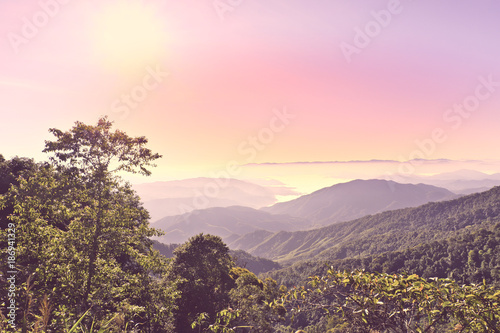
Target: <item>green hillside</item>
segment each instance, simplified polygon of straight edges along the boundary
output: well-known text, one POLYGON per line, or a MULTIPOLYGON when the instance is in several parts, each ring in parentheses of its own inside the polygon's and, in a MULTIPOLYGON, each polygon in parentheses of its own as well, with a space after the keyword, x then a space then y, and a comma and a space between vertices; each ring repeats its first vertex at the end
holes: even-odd
POLYGON ((496 187, 488 191, 459 198, 454 200, 434 203, 429 203, 419 207, 385 212, 376 215, 368 216, 352 221, 332 225, 322 228, 308 231, 290 232, 278 232, 263 239, 261 243, 251 248, 242 248, 254 255, 268 258, 284 264, 290 264, 299 260, 314 259, 330 260, 368 256, 389 251, 403 250, 425 242, 442 240, 451 237, 464 228, 476 228, 500 221, 500 187, 496 187))
POLYGON ((484 228, 476 229, 468 228, 447 239, 427 242, 404 250, 386 252, 379 254, 361 257, 331 260, 319 258, 301 261, 283 269, 265 275, 287 285, 292 285, 306 281, 310 275, 323 275, 331 267, 341 271, 345 270, 350 271, 358 269, 363 269, 370 272, 381 272, 390 274, 407 272, 428 278, 432 277, 445 278, 450 278, 460 283, 479 283, 484 280, 489 284, 500 285, 500 223, 484 228))

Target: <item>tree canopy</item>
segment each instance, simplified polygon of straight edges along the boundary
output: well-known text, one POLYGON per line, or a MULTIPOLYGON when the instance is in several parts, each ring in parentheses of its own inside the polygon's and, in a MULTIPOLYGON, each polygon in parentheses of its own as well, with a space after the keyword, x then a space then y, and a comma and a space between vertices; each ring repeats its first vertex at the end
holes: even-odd
POLYGON ((229 292, 234 286, 234 281, 229 273, 234 265, 227 246, 223 243, 220 237, 200 234, 195 236, 174 251, 171 274, 172 279, 180 279, 179 288, 181 295, 177 302, 176 319, 176 326, 180 331, 187 332, 191 331, 191 325, 200 313, 206 313, 210 318, 214 318, 217 312, 221 311, 229 302, 229 292))
MULTIPOLYGON (((2 197, 3 207, 14 207, 8 218, 16 227, 17 233, 18 280, 22 286, 22 294, 26 299, 41 300, 46 296, 51 305, 57 307, 51 319, 53 327, 58 327, 69 318, 77 318, 90 310, 88 317, 99 322, 117 315, 123 316, 129 323, 148 331, 159 325, 170 325, 173 302, 177 294, 173 289, 166 293, 171 287, 154 276, 166 271, 166 260, 152 249, 151 237, 160 233, 149 227, 149 215, 130 186, 117 175, 117 171, 138 172, 145 175, 151 174, 148 168, 161 155, 153 153, 145 147, 147 140, 143 137, 133 138, 120 131, 111 132, 112 123, 102 117, 95 126, 77 122, 73 128, 65 132, 55 129, 49 129, 56 137, 56 141, 47 141, 44 152, 51 153, 50 165, 38 165, 33 173, 15 180, 9 179, 10 188, 2 197), (157 292, 160 284, 167 289, 162 292, 157 292)), ((28 303, 18 306, 26 319, 31 316, 33 304, 28 303)), ((12 167, 17 160, 13 160, 8 164, 12 167)))
POLYGON ((150 175, 155 160, 161 157, 146 147, 148 140, 144 137, 131 137, 119 130, 112 131, 112 123, 106 118, 100 118, 95 126, 78 122, 69 130, 50 129, 56 140, 46 142, 44 152, 50 154, 50 162, 36 163, 33 159, 16 157, 7 160, 0 154, 0 210, 1 264, 0 287, 10 293, 0 293, 1 312, 0 331, 28 332, 187 332, 260 333, 322 332, 497 332, 500 318, 500 293, 495 285, 500 281, 498 247, 500 243, 499 204, 500 188, 452 201, 381 214, 313 231, 311 235, 320 238, 327 231, 330 237, 318 261, 297 263, 276 273, 258 276, 237 264, 272 269, 281 267, 239 251, 232 253, 220 237, 200 234, 179 246, 156 246, 173 257, 168 259, 155 250, 151 238, 162 233, 149 226, 149 215, 132 187, 119 176, 122 171, 150 175), (7 318, 6 308, 12 301, 13 294, 17 313, 14 326, 7 318), (295 287, 288 289, 268 276, 279 277, 295 287), (16 268, 15 285, 3 274, 16 268), (365 228, 363 238, 355 231, 365 228), (324 266, 324 260, 330 260, 330 266, 324 266), (328 248, 335 239, 340 242, 328 248))

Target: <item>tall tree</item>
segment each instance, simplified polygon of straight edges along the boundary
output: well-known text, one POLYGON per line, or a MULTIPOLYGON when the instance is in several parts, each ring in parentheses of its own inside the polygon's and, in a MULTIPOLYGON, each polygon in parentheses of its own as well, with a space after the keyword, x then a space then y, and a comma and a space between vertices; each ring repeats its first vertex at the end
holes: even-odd
MULTIPOLYGON (((49 130, 58 139, 54 141, 46 141, 44 152, 55 154, 50 159, 59 170, 66 170, 72 174, 76 174, 81 182, 79 187, 87 191, 91 200, 90 205, 92 212, 86 217, 87 226, 91 230, 90 249, 87 270, 87 279, 84 290, 83 302, 87 302, 95 281, 97 261, 101 250, 105 242, 102 240, 110 228, 116 228, 117 216, 112 216, 109 212, 117 212, 112 208, 118 208, 112 198, 115 190, 119 183, 119 179, 114 175, 119 171, 123 171, 142 174, 148 176, 152 173, 146 167, 155 166, 152 162, 162 156, 145 147, 148 141, 145 137, 139 137, 133 138, 118 130, 111 132, 112 123, 106 118, 100 118, 96 126, 86 125, 78 121, 71 130, 66 132, 53 128, 49 130)), ((143 211, 128 221, 133 223, 126 226, 122 225, 125 229, 137 227, 143 233, 141 241, 145 241, 145 237, 152 236, 153 232, 146 227, 148 217, 147 211, 143 211)))
MULTIPOLYGON (((130 185, 124 182, 117 173, 123 171, 147 175, 151 173, 148 169, 159 156, 145 147, 147 139, 143 137, 132 138, 121 131, 111 131, 112 123, 102 117, 94 127, 78 122, 67 133, 56 129, 49 129, 56 137, 56 141, 47 141, 44 152, 51 153, 51 165, 38 168, 32 176, 19 179, 0 200, 4 206, 15 207, 9 219, 17 227, 19 280, 25 288, 27 299, 40 300, 45 293, 54 307, 52 329, 60 330, 62 321, 75 319, 91 308, 90 316, 99 321, 118 314, 132 327, 138 327, 142 332, 165 331, 171 329, 173 303, 177 294, 174 283, 157 278, 168 271, 168 262, 152 249, 150 238, 160 233, 148 226, 149 215, 130 185), (28 276, 30 280, 31 289, 27 292, 28 276)), ((33 306, 20 304, 21 311, 29 314, 33 306)))

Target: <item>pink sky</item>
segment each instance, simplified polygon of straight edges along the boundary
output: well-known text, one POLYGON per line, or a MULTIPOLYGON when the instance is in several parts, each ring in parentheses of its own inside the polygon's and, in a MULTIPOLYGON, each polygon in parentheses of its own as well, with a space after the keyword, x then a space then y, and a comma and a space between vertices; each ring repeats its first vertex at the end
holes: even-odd
POLYGON ((489 91, 481 85, 480 77, 500 83, 499 3, 495 1, 386 1, 333 1, 245 0, 220 17, 211 0, 123 0, 76 0, 61 4, 56 0, 0 1, 0 107, 2 119, 0 126, 0 153, 7 157, 18 155, 42 159, 43 140, 49 139, 48 127, 69 129, 76 120, 94 124, 101 115, 109 115, 119 128, 132 135, 147 135, 152 148, 164 155, 156 174, 159 179, 208 176, 210 170, 221 170, 230 160, 243 164, 250 162, 334 161, 382 159, 405 160, 420 147, 415 143, 431 139, 434 130, 441 129, 445 138, 424 158, 473 159, 498 159, 500 116, 500 85, 489 91), (355 44, 355 30, 378 25, 380 29, 349 63, 341 50, 342 43, 355 44), (478 89, 486 96, 467 118, 451 112, 444 118, 448 109, 474 95, 478 89), (384 27, 374 21, 373 11, 387 13, 388 8, 396 8, 384 27), (286 109, 293 117, 282 127, 273 111, 286 109), (127 107, 122 97, 135 91, 140 98, 127 107), (256 147, 248 137, 260 136, 256 147), (28 24, 35 24, 35 32, 29 30, 28 24), (156 80, 150 75, 157 70, 156 80))

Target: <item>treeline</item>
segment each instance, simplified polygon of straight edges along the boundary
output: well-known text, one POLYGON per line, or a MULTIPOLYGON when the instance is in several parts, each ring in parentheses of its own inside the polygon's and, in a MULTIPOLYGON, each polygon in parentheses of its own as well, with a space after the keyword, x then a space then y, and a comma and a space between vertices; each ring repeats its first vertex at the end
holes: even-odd
MULTIPOLYGON (((0 332, 37 332, 229 332, 238 333, 295 332, 298 328, 309 332, 405 332, 437 330, 444 332, 452 328, 461 332, 497 332, 492 324, 499 321, 500 292, 486 284, 460 287, 453 280, 431 280, 408 274, 391 275, 362 272, 340 272, 333 267, 295 288, 288 289, 271 278, 258 277, 243 266, 255 262, 262 267, 274 267, 275 263, 259 259, 242 252, 231 253, 220 237, 200 234, 179 246, 159 246, 173 257, 168 259, 155 249, 151 238, 161 234, 149 226, 149 215, 130 186, 118 176, 118 172, 132 172, 149 175, 149 169, 160 156, 146 148, 147 140, 143 137, 131 137, 120 131, 111 131, 112 124, 104 117, 94 127, 78 122, 68 131, 50 129, 57 139, 47 142, 44 151, 50 154, 50 162, 38 163, 26 158, 5 159, 0 154, 0 223, 1 227, 0 332)), ((480 272, 473 278, 496 278, 498 227, 472 232, 448 246, 440 241, 431 244, 451 258, 450 265, 457 265, 466 255, 469 272, 480 272), (473 247, 483 243, 483 247, 475 252, 473 247), (458 244, 455 252, 452 244, 458 244)), ((387 257, 395 263, 379 261, 382 267, 403 269, 411 255, 416 264, 429 249, 416 247, 414 252, 402 252, 405 257, 387 257)), ((342 261, 339 265, 356 266, 355 261, 342 261)), ((378 259, 366 260, 367 267, 377 264, 378 259)))

